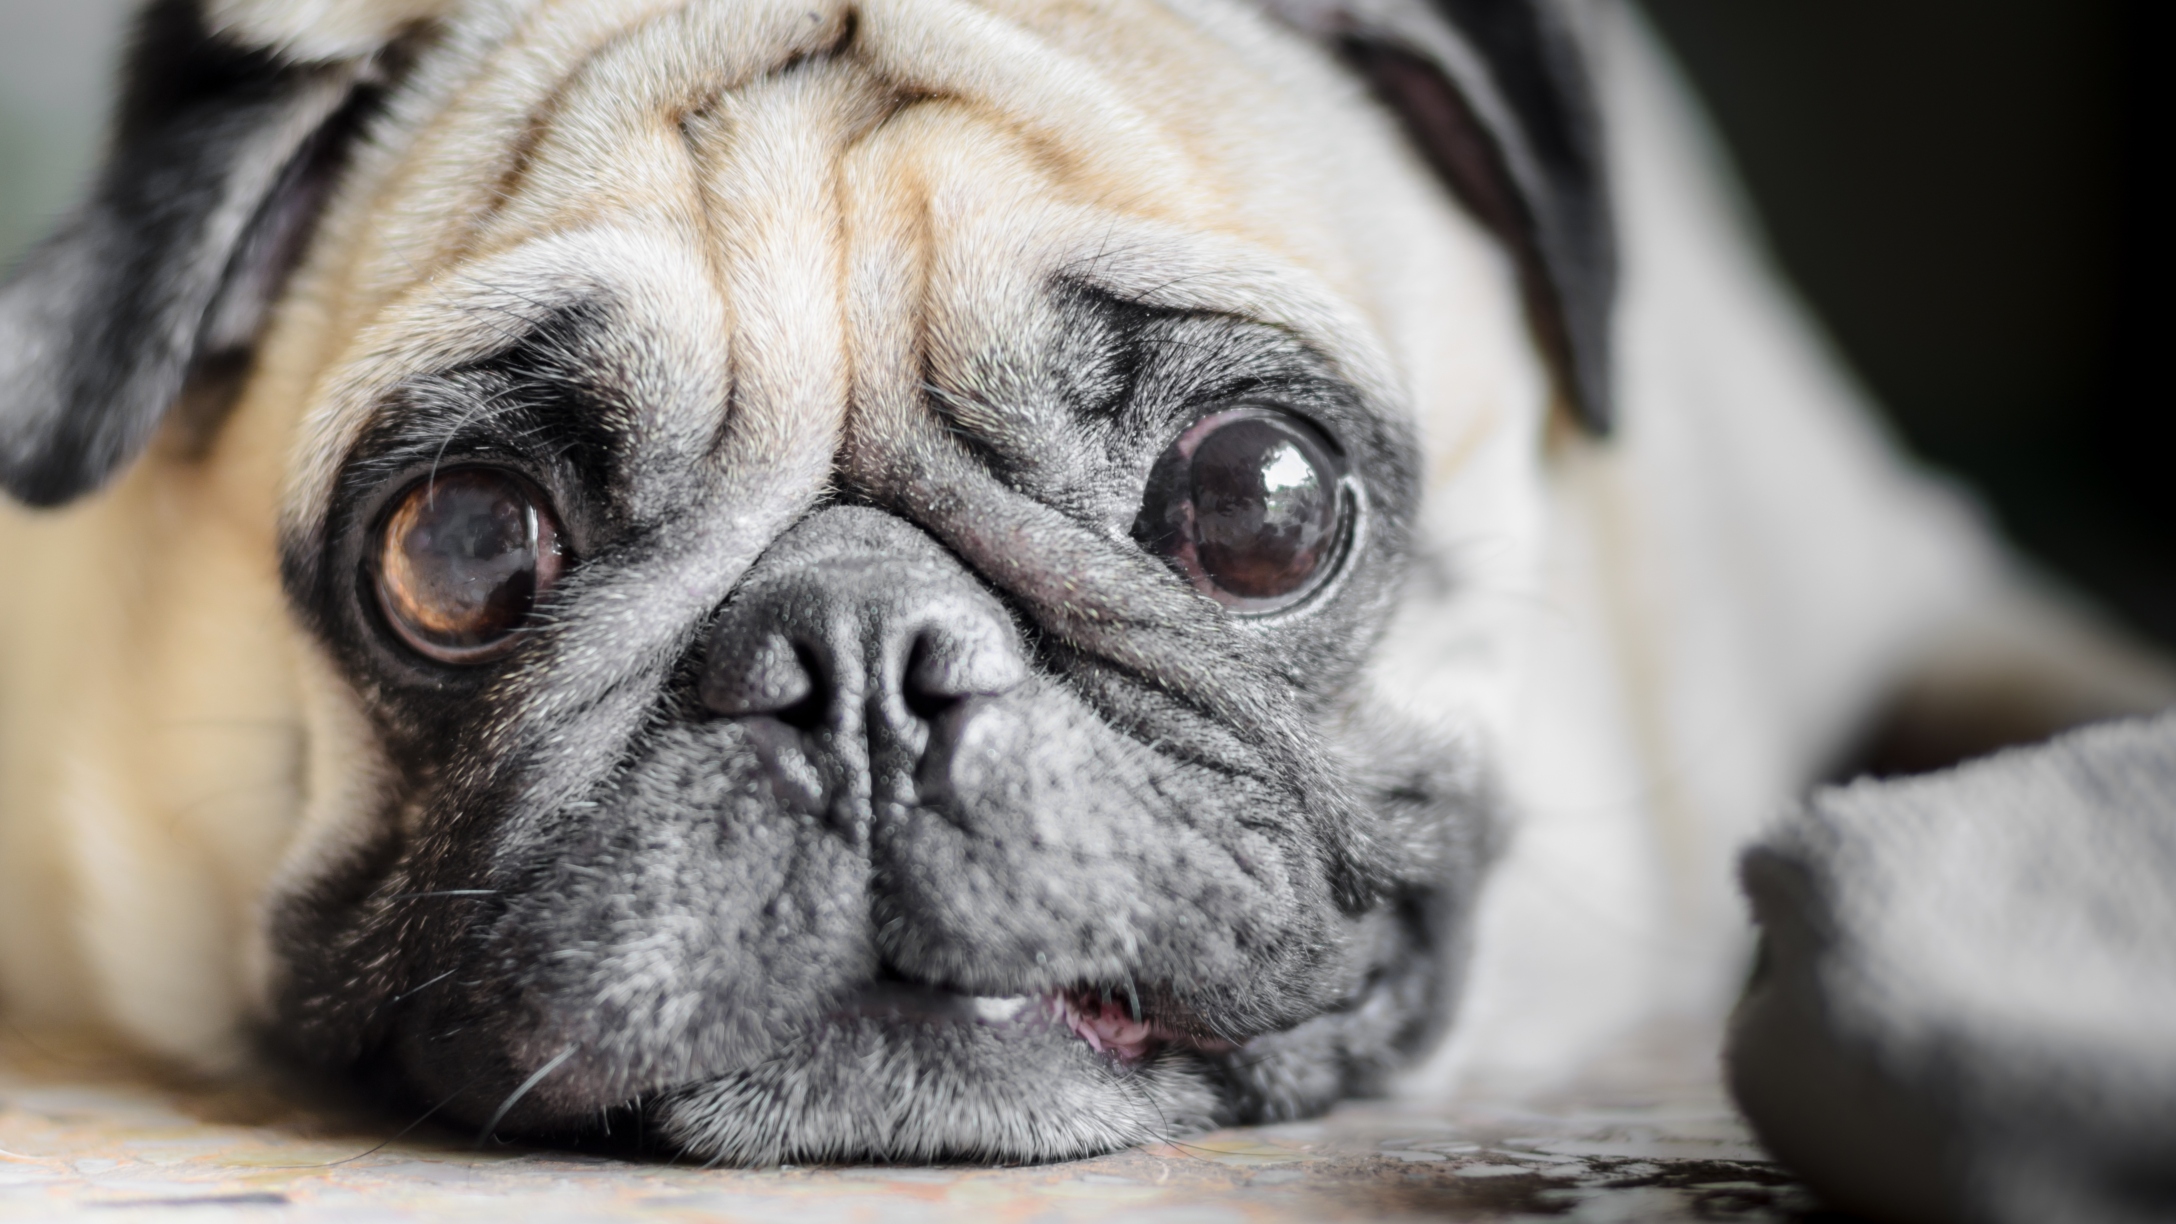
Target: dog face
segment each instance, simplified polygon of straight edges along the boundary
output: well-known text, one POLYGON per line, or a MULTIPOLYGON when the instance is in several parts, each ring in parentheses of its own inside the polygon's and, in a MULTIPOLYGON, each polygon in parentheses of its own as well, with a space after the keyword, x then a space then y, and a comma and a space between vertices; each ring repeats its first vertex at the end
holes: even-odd
POLYGON ((1594 298, 1607 278, 1594 198, 1550 186, 1583 175, 1575 65, 1548 10, 1404 15, 1394 39, 1343 13, 1290 15, 1346 41, 1361 78, 1255 13, 1209 5, 672 3, 373 7, 297 25, 282 5, 155 6, 142 54, 190 54, 202 149, 172 153, 212 183, 197 229, 142 241, 168 283, 195 286, 169 354, 98 367, 80 341, 37 348, 25 302, 101 305, 124 278, 59 241, 9 291, 18 360, 57 391, 14 411, 1 447, 18 493, 58 501, 120 462, 179 397, 193 458, 277 517, 278 576, 294 628, 311 766, 279 870, 263 886, 263 1020, 284 1048, 505 1134, 575 1135, 631 1110, 679 1150, 728 1161, 1063 1157, 1202 1124, 1299 1114, 1374 1085, 1441 1030, 1494 817, 1472 745, 1381 698, 1385 635, 1406 608, 1423 491, 1451 436, 1480 437, 1514 474, 1537 429, 1541 360, 1573 403, 1600 415, 1594 298), (1370 79, 1497 240, 1459 214, 1359 84, 1370 79), (204 388, 225 351, 252 354, 231 407, 204 388), (309 251, 292 286, 277 289, 287 250, 309 251), (94 382, 110 407, 75 409, 94 382))

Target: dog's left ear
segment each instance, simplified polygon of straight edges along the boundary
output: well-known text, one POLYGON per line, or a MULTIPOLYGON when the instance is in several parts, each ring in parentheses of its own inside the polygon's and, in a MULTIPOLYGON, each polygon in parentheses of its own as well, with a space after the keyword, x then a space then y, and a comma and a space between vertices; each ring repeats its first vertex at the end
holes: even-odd
POLYGON ((1531 325, 1565 402, 1592 433, 1607 433, 1614 422, 1611 329, 1616 283, 1616 248, 1599 114, 1567 0, 1261 0, 1276 16, 1333 46, 1399 117, 1417 149, 1474 214, 1504 241, 1516 260, 1531 325))
POLYGON ((33 505, 58 505, 96 488, 141 451, 192 375, 238 367, 309 232, 344 155, 374 100, 379 54, 417 16, 419 0, 333 0, 315 5, 254 0, 153 0, 138 17, 108 155, 86 201, 58 231, 26 256, 0 290, 0 488, 33 505))

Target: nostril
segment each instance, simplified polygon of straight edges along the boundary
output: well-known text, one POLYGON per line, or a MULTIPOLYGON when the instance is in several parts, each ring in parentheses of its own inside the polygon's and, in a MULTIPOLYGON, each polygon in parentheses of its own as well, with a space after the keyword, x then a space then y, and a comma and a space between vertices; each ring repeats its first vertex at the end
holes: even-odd
POLYGON ((909 710, 927 722, 969 696, 997 696, 1018 686, 1027 676, 1018 654, 993 634, 985 623, 971 622, 955 627, 924 626, 916 635, 904 673, 902 695, 909 710))
POLYGON ((966 695, 957 690, 955 673, 957 669, 942 657, 941 648, 934 643, 932 634, 926 632, 917 636, 906 668, 903 698, 909 711, 924 722, 933 720, 966 695))
POLYGON ((723 632, 713 639, 710 662, 699 693, 707 708, 727 716, 773 715, 792 725, 811 725, 820 720, 827 701, 825 670, 817 650, 779 634, 766 634, 751 643, 737 642, 723 632))
POLYGON ((817 651, 803 643, 794 643, 793 652, 802 681, 799 699, 771 711, 780 721, 801 731, 812 731, 821 725, 831 704, 831 686, 825 673, 824 662, 817 651))

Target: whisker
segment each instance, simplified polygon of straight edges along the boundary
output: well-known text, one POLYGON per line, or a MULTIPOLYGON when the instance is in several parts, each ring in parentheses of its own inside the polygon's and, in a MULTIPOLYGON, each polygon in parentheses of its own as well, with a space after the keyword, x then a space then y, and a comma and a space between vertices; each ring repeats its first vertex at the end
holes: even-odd
POLYGON ((450 969, 386 1001, 382 1006, 390 1007, 407 998, 453 975, 458 970, 450 969))
POLYGON ((391 901, 439 897, 481 897, 498 895, 498 889, 453 889, 443 890, 408 892, 392 894, 387 900, 391 901))
POLYGON ((1216 1156, 1222 1155, 1214 1149, 1201 1145, 1193 1144, 1177 1139, 1167 1139, 1160 1141, 1165 1145, 1180 1151, 1183 1155, 1206 1162, 1212 1161, 1216 1156))
POLYGON ((499 1107, 479 1133, 475 1145, 479 1150, 491 1136, 499 1122, 531 1091, 544 1079, 575 1052, 576 1046, 570 1045, 519 1085, 499 1107))
POLYGON ((480 1072, 457 1087, 440 1101, 397 1132, 369 1148, 346 1158, 324 1163, 283 1166, 261 1166, 271 1171, 332 1168, 354 1162, 376 1153, 404 1137, 421 1125, 481 1079, 486 1072, 480 1072))

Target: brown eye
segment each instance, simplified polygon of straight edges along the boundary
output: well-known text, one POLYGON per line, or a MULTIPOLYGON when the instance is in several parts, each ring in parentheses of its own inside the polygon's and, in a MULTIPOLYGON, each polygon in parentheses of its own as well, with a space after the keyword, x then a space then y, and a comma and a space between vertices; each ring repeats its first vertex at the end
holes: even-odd
POLYGON ((1154 466, 1134 533, 1144 546, 1170 560, 1198 589, 1237 611, 1266 612, 1289 606, 1312 592, 1334 569, 1351 511, 1343 464, 1315 430, 1287 414, 1270 408, 1248 406, 1211 414, 1186 429, 1154 466))
POLYGON ((480 662, 508 650, 539 596, 557 579, 564 566, 557 521, 528 483, 510 474, 485 468, 459 468, 419 482, 399 495, 380 532, 376 566, 377 595, 387 620, 407 644, 428 657, 450 663, 480 662))

